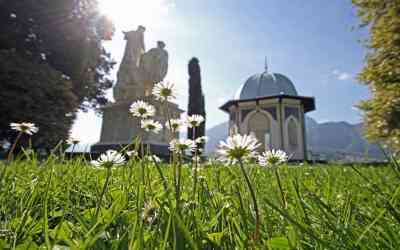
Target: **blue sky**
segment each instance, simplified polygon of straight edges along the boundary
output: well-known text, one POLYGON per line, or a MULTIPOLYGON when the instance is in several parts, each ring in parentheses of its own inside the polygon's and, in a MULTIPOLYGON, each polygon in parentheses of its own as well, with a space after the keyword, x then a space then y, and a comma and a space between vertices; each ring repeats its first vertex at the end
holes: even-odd
MULTIPOLYGON (((330 121, 347 121, 353 123, 360 121, 360 114, 353 106, 370 95, 367 88, 357 82, 355 78, 363 65, 365 50, 359 40, 366 37, 366 31, 355 28, 359 21, 350 0, 323 1, 319 0, 251 0, 247 1, 217 0, 148 0, 144 1, 120 0, 100 0, 103 2, 112 1, 113 12, 103 6, 104 12, 114 16, 117 26, 117 31, 113 41, 104 44, 118 63, 121 59, 125 45, 121 35, 121 30, 136 29, 136 25, 143 24, 147 29, 145 35, 147 49, 154 47, 157 40, 164 40, 170 55, 170 68, 166 79, 176 83, 179 90, 178 103, 185 110, 187 106, 187 63, 193 55, 199 58, 202 71, 202 84, 206 99, 207 127, 211 127, 227 120, 227 115, 217 108, 233 96, 237 89, 250 75, 263 72, 265 56, 268 57, 270 71, 285 74, 293 81, 300 95, 316 97, 317 110, 308 114, 319 122, 330 121)), ((85 114, 80 113, 71 134, 85 142, 96 142, 99 138, 101 126, 101 118, 90 112, 85 114)), ((109 96, 112 101, 111 90, 109 96)))

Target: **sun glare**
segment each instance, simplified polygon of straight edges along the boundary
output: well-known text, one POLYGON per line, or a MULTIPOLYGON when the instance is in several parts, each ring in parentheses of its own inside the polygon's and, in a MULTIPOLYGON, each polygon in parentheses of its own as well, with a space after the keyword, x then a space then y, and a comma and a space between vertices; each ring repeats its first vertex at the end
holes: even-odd
POLYGON ((166 0, 98 0, 99 2, 100 11, 104 14, 111 18, 117 27, 121 29, 131 29, 136 28, 137 25, 151 26, 155 26, 160 24, 162 17, 167 14, 168 10, 173 4, 166 0))

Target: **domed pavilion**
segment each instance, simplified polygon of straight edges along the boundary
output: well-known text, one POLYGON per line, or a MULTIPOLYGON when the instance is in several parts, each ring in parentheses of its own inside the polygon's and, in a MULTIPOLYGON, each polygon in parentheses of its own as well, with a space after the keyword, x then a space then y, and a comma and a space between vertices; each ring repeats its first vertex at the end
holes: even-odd
POLYGON ((251 76, 238 89, 233 99, 221 106, 220 109, 229 114, 229 136, 237 133, 244 134, 251 134, 255 136, 261 144, 260 151, 275 149, 282 149, 291 156, 291 160, 307 160, 305 117, 305 113, 315 110, 315 101, 313 97, 299 96, 297 91, 293 83, 287 76, 277 73, 269 73, 266 65, 266 70, 262 73, 251 76))

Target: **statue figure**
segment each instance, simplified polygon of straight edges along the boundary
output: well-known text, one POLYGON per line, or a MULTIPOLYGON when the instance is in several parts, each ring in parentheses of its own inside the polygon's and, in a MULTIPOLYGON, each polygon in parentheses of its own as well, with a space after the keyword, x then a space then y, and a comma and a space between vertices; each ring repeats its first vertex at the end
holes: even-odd
POLYGON ((153 86, 164 79, 168 70, 168 53, 165 49, 165 43, 161 41, 157 41, 157 47, 145 52, 144 35, 145 28, 143 26, 139 26, 136 31, 124 32, 125 39, 127 43, 125 51, 117 76, 117 83, 114 89, 114 98, 118 101, 129 101, 133 99, 145 96, 150 96, 153 86))
POLYGON ((142 56, 145 52, 145 48, 144 37, 145 27, 139 25, 136 31, 123 32, 124 38, 127 42, 124 55, 119 68, 117 75, 117 83, 114 89, 114 97, 117 101, 122 100, 128 99, 132 91, 141 92, 138 89, 134 90, 132 89, 133 85, 139 84, 142 81, 141 76, 140 63, 142 56))
POLYGON ((121 65, 127 65, 139 68, 140 64, 141 57, 145 50, 144 37, 145 27, 139 25, 136 31, 123 32, 124 36, 124 39, 127 40, 127 43, 124 55, 122 60, 121 65))
POLYGON ((165 77, 167 73, 168 69, 168 52, 164 49, 166 44, 162 41, 157 41, 157 47, 151 49, 143 55, 141 66, 143 71, 145 81, 154 84, 162 81, 165 77))

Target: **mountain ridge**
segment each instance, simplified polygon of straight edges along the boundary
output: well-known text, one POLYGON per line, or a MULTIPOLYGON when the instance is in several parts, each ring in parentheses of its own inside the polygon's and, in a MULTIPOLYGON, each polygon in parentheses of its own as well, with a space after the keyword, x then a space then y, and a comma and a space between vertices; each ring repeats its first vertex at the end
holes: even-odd
MULTIPOLYGON (((362 134, 362 123, 351 124, 351 123, 344 121, 332 121, 319 123, 311 117, 306 117, 306 131, 307 135, 306 140, 308 150, 312 152, 312 154, 324 157, 330 159, 357 158, 357 159, 366 157, 376 159, 383 159, 384 155, 378 145, 369 143, 362 134)), ((214 126, 207 130, 206 133, 209 139, 205 149, 206 154, 212 154, 215 150, 221 140, 225 140, 228 135, 228 121, 214 126)))

